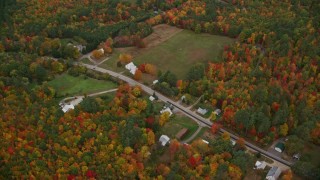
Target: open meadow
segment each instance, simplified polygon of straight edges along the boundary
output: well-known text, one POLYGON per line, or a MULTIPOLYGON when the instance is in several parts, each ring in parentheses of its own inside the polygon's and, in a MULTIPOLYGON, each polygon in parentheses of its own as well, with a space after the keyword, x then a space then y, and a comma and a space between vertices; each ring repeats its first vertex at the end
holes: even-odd
POLYGON ((223 49, 225 46, 233 43, 234 39, 222 36, 213 35, 202 33, 204 34, 197 34, 188 30, 183 30, 167 25, 157 25, 162 28, 155 26, 153 34, 145 38, 147 48, 139 49, 135 47, 121 48, 116 49, 114 53, 109 60, 102 64, 101 67, 102 67, 118 71, 124 71, 124 68, 118 68, 117 65, 118 58, 120 53, 128 53, 134 56, 133 62, 137 65, 145 63, 149 63, 154 65, 163 72, 169 70, 175 74, 180 79, 185 79, 187 72, 192 65, 199 62, 209 62, 207 61, 217 62, 222 61, 220 57, 223 49))
POLYGON ((110 81, 106 81, 94 79, 87 77, 82 76, 76 77, 67 74, 63 74, 58 76, 53 80, 47 83, 51 86, 54 87, 58 95, 58 96, 77 95, 82 95, 86 93, 86 94, 112 89, 117 87, 117 85, 116 84, 110 81))

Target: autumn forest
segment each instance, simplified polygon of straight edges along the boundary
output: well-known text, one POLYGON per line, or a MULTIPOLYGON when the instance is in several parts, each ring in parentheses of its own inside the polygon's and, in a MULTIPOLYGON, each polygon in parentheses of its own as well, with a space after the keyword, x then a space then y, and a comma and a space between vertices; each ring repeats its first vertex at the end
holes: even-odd
POLYGON ((265 179, 271 167, 282 163, 280 179, 320 179, 320 91, 320 3, 315 0, 119 0, 1 0, 0 5, 0 136, 0 179, 215 179, 265 179), (256 161, 267 161, 267 169, 254 169, 256 161), (161 138, 166 133, 171 139, 166 145, 162 145, 161 138), (275 151, 276 144, 282 144, 284 149, 281 153, 275 151), (186 135, 178 138, 177 133, 184 128, 186 135), (272 156, 276 156, 286 162, 279 161, 272 156), (262 149, 257 151, 252 146, 262 149), (199 110, 207 110, 202 114, 199 110), (64 109, 72 105, 71 109, 64 109))

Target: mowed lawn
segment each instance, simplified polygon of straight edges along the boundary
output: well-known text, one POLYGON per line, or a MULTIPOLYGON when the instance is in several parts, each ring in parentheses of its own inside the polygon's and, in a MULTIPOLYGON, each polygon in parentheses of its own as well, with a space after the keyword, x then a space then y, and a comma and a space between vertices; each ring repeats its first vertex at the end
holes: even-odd
POLYGON ((170 118, 170 120, 163 126, 161 130, 162 134, 164 134, 174 139, 176 134, 182 129, 185 128, 189 129, 188 130, 187 134, 181 139, 186 139, 190 137, 197 129, 198 128, 198 124, 194 121, 188 117, 178 114, 177 114, 173 117, 175 118, 170 118))
POLYGON ((154 48, 146 49, 146 51, 134 59, 134 64, 149 63, 156 65, 159 70, 163 71, 169 70, 177 75, 178 78, 183 79, 186 77, 186 74, 192 65, 198 62, 206 62, 211 61, 216 62, 221 61, 221 56, 223 49, 225 46, 234 42, 235 40, 227 37, 205 34, 195 34, 193 31, 183 30, 165 42, 160 44, 154 48))
POLYGON ((83 95, 84 93, 88 93, 86 94, 107 90, 112 89, 117 87, 118 86, 114 83, 110 81, 99 80, 91 78, 85 78, 84 76, 74 77, 65 73, 63 74, 58 76, 53 80, 47 83, 51 86, 55 88, 57 93, 61 96, 74 95, 83 95))

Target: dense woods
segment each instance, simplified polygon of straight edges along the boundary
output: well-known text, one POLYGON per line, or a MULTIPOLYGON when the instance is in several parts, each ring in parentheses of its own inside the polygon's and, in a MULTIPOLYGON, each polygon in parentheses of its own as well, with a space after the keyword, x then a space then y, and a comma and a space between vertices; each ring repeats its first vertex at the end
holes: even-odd
MULTIPOLYGON (((93 78, 111 80, 108 75, 95 74, 80 66, 74 66, 73 62, 85 53, 100 47, 108 54, 113 53, 112 48, 132 46, 145 47, 143 38, 152 33, 152 26, 163 23, 201 33, 207 33, 228 36, 236 39, 236 43, 225 47, 221 55, 223 62, 217 63, 214 59, 205 64, 198 63, 191 67, 185 79, 177 79, 176 75, 169 71, 161 72, 154 65, 147 63, 139 65, 134 78, 139 81, 144 73, 158 76, 159 82, 153 88, 166 96, 175 97, 198 97, 202 96, 201 103, 223 110, 222 116, 216 120, 211 130, 215 132, 222 126, 247 138, 262 146, 268 145, 280 137, 289 137, 285 150, 290 155, 300 152, 306 142, 320 146, 320 76, 319 72, 320 52, 320 5, 316 0, 263 1, 241 0, 216 1, 208 0, 138 0, 133 2, 113 0, 106 1, 102 0, 93 1, 85 0, 75 2, 68 0, 53 1, 49 0, 6 0, 0 2, 0 128, 2 129, 0 145, 0 179, 52 178, 71 179, 81 178, 114 179, 142 179, 150 177, 157 179, 242 179, 253 164, 253 157, 244 152, 245 148, 241 138, 233 148, 228 135, 224 135, 213 140, 207 144, 199 140, 187 145, 173 139, 168 147, 163 147, 157 143, 162 126, 171 119, 164 114, 160 115, 158 110, 144 95, 140 87, 132 87, 121 82, 115 95, 111 100, 105 97, 87 97, 73 110, 63 113, 58 104, 60 99, 54 89, 46 83, 65 71, 74 76, 82 74, 93 78), (168 151, 170 159, 162 162, 161 158, 168 151), (87 46, 82 52, 77 49, 79 45, 87 46)), ((320 178, 320 168, 303 159, 293 166, 293 172, 310 179, 320 178)), ((132 61, 130 54, 120 54, 119 61, 121 66, 132 61)), ((101 57, 98 51, 92 55, 97 59, 101 57)))

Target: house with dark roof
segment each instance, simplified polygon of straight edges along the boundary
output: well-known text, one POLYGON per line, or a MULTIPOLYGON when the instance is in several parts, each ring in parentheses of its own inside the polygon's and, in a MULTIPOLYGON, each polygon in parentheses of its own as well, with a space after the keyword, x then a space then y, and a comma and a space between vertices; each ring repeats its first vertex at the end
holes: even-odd
POLYGON ((269 171, 266 177, 266 179, 271 180, 277 180, 281 173, 281 171, 279 167, 275 166, 273 166, 269 171))

